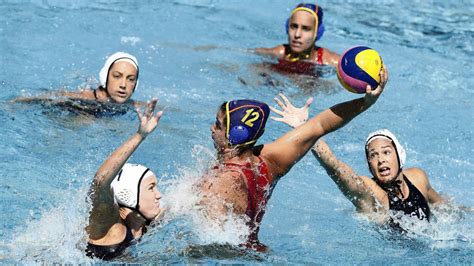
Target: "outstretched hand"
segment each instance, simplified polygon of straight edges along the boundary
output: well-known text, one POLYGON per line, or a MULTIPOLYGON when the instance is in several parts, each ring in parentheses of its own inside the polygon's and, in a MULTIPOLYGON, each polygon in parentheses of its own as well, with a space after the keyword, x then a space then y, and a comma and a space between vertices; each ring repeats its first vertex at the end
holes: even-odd
POLYGON ((155 114, 154 115, 154 110, 156 106, 157 100, 158 99, 152 99, 151 101, 147 102, 144 112, 141 112, 139 108, 135 109, 139 118, 140 122, 140 128, 139 126, 138 132, 141 136, 145 137, 155 129, 164 111, 160 111, 155 114))
POLYGON ((388 81, 388 71, 385 66, 381 69, 380 74, 381 79, 379 85, 374 89, 372 89, 370 85, 367 85, 366 89, 366 93, 364 99, 365 103, 369 106, 373 105, 377 100, 383 91, 385 86, 388 81))
POLYGON ((279 95, 283 101, 283 102, 275 96, 274 100, 282 109, 281 111, 270 106, 270 109, 277 114, 282 117, 276 117, 272 116, 271 119, 281 122, 285 123, 294 128, 295 128, 307 121, 309 114, 309 108, 313 101, 312 97, 308 98, 304 106, 300 108, 297 108, 294 106, 292 104, 284 94, 280 93, 277 95, 279 95))

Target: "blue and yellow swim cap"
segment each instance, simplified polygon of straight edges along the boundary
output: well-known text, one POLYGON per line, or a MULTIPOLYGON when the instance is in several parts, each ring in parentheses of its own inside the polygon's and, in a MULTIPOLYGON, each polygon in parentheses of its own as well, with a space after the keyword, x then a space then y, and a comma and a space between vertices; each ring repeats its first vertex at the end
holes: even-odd
POLYGON ((226 103, 226 135, 230 146, 251 144, 256 142, 259 137, 264 133, 265 125, 270 111, 268 105, 264 103, 252 100, 242 99, 244 100, 234 100, 226 103))
POLYGON ((305 3, 300 3, 293 9, 291 13, 290 18, 287 19, 286 24, 286 32, 288 35, 289 29, 289 22, 291 17, 295 12, 300 11, 305 11, 311 13, 315 18, 315 29, 316 31, 314 37, 314 41, 318 40, 323 36, 325 28, 323 22, 323 9, 319 6, 315 4, 305 3))

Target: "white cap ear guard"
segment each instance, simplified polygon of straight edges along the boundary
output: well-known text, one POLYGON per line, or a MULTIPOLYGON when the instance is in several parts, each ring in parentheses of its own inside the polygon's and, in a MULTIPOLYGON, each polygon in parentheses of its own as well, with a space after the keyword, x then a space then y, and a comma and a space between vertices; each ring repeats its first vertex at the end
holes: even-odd
POLYGON ((135 90, 138 85, 138 63, 137 59, 133 56, 127 53, 121 52, 117 52, 108 57, 104 65, 100 71, 99 74, 99 79, 100 85, 104 88, 106 88, 107 83, 107 79, 110 68, 112 64, 118 61, 125 61, 129 62, 133 65, 134 65, 137 70, 137 82, 135 86, 135 90))
POLYGON ((113 191, 116 202, 120 205, 130 208, 134 209, 138 209, 139 201, 140 184, 142 180, 146 178, 154 175, 153 172, 146 167, 141 165, 136 164, 132 164, 126 163, 111 183, 111 187, 113 191))
MULTIPOLYGON (((369 143, 373 140, 377 138, 385 138, 391 140, 394 144, 397 155, 400 170, 402 169, 405 164, 406 160, 406 152, 402 145, 399 142, 395 135, 387 129, 382 129, 373 132, 369 134, 367 138, 365 147, 366 153, 367 155, 367 150, 369 143)), ((370 170, 370 165, 369 168, 370 170)))

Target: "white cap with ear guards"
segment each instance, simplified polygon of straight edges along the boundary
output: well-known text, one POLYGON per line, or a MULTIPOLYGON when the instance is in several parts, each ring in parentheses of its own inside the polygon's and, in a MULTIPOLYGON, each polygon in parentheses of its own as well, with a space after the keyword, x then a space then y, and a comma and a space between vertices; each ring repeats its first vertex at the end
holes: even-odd
MULTIPOLYGON (((400 170, 402 169, 405 164, 406 160, 406 152, 402 145, 399 142, 395 135, 387 129, 383 129, 372 132, 368 135, 365 146, 366 154, 367 155, 368 150, 368 146, 371 141, 377 138, 385 138, 390 140, 393 142, 397 155, 400 170)), ((370 170, 370 165, 369 168, 370 170)))
POLYGON ((133 209, 138 209, 139 201, 140 185, 141 181, 149 177, 154 175, 153 172, 143 165, 126 163, 114 179, 111 184, 115 200, 119 205, 127 207, 133 209))
POLYGON ((137 59, 133 56, 127 53, 121 52, 117 52, 108 57, 104 65, 100 71, 99 74, 99 79, 100 85, 104 88, 106 88, 107 82, 108 74, 112 65, 116 62, 123 61, 131 63, 137 70, 137 82, 135 86, 135 88, 137 87, 138 83, 138 63, 137 59))

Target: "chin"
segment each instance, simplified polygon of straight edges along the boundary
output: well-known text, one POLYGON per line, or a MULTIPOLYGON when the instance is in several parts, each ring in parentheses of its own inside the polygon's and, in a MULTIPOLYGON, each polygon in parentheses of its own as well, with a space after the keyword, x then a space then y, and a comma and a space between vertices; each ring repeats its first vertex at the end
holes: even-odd
POLYGON ((146 218, 148 220, 155 220, 157 216, 159 216, 161 212, 161 209, 156 209, 158 210, 154 210, 147 213, 143 213, 144 218, 146 218))
POLYGON ((123 104, 123 103, 127 102, 129 98, 123 99, 125 98, 116 98, 114 99, 113 99, 115 103, 123 104))
POLYGON ((219 152, 220 152, 224 150, 226 148, 222 146, 215 142, 213 144, 216 151, 219 152))
POLYGON ((378 175, 377 178, 379 180, 383 183, 387 183, 392 181, 396 179, 396 176, 391 176, 393 175, 387 176, 382 176, 378 175))
POLYGON ((292 52, 296 53, 300 53, 304 51, 305 50, 300 47, 295 47, 297 48, 290 46, 292 52))

